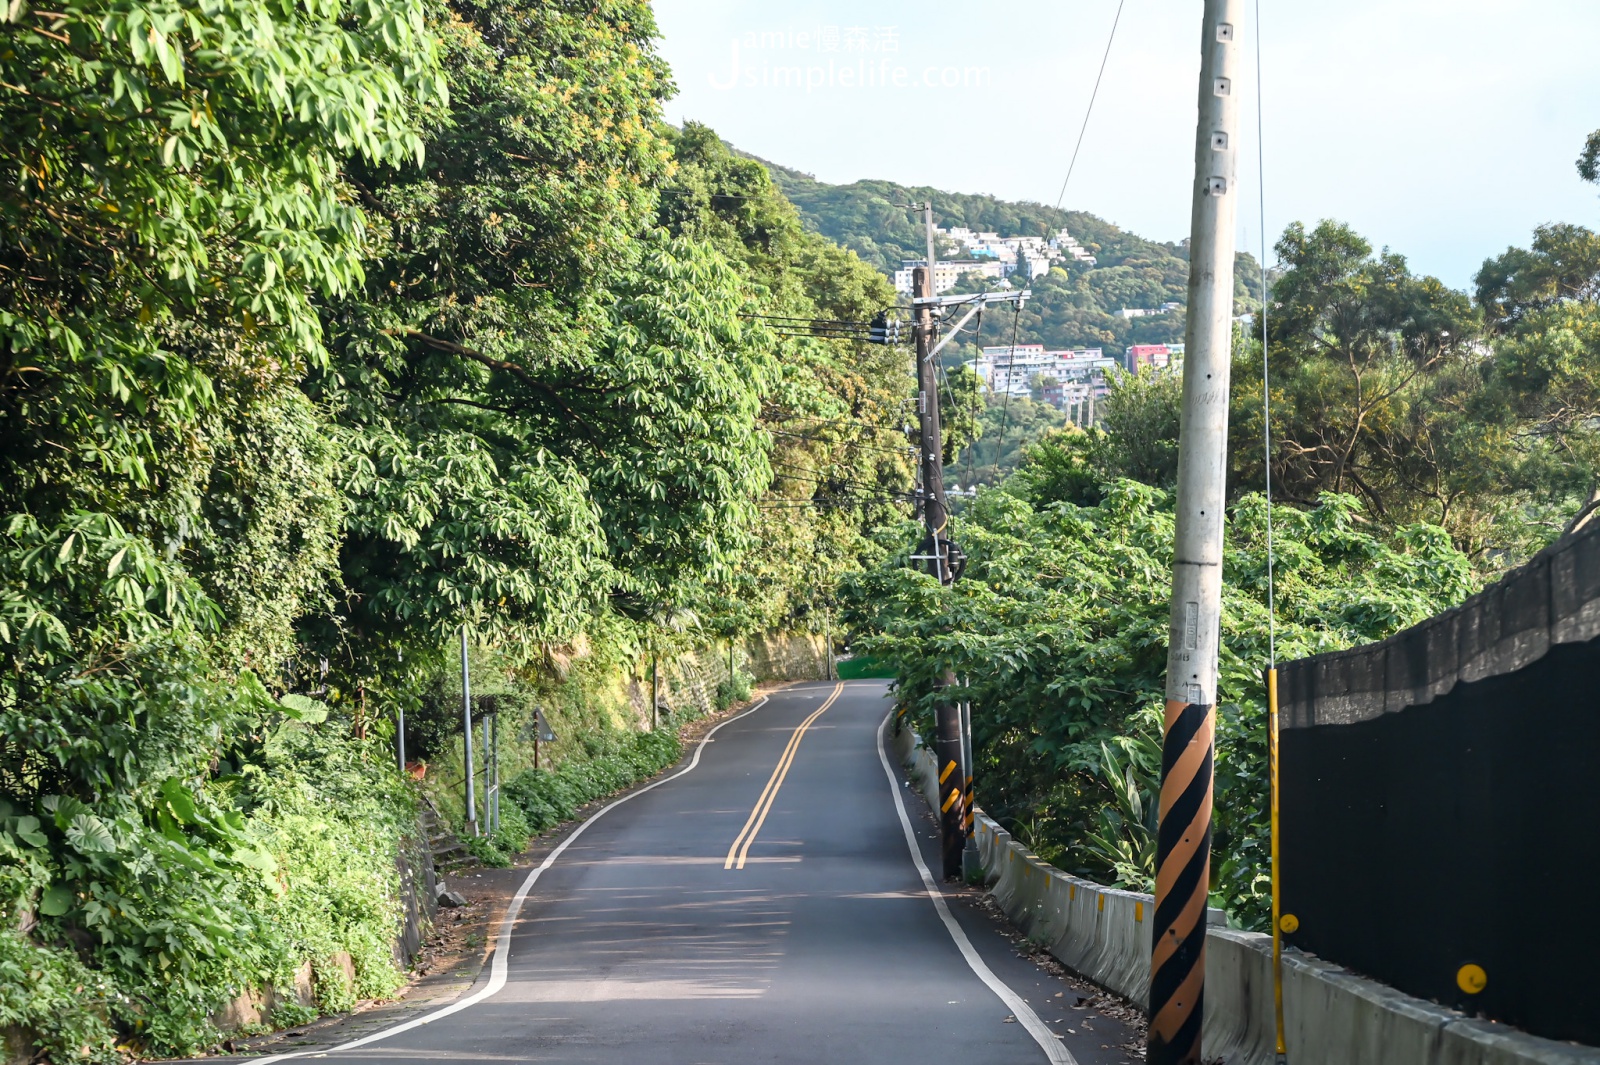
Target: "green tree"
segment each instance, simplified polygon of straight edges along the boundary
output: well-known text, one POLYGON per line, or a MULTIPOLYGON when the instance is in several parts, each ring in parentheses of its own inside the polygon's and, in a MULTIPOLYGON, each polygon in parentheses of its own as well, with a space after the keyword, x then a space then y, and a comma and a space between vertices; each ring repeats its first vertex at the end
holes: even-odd
POLYGON ((326 602, 342 514, 326 412, 298 391, 301 375, 325 360, 316 305, 361 284, 367 220, 340 177, 352 157, 379 171, 418 160, 421 112, 445 94, 421 3, 337 4, 299 8, 237 0, 202 5, 117 0, 11 9, 0 27, 0 158, 9 177, 0 198, 0 727, 0 941, 5 1024, 24 1024, 55 1059, 117 1057, 114 1040, 179 1054, 200 1050, 211 1030, 205 1016, 232 987, 279 979, 290 953, 271 928, 270 846, 233 801, 204 787, 241 744, 281 726, 294 712, 275 703, 246 667, 275 673, 293 646, 293 620, 326 602), (63 1000, 51 986, 74 979, 81 993, 63 1000))
MULTIPOLYGON (((1284 268, 1274 287, 1270 324, 1275 490, 1279 497, 1310 505, 1325 491, 1360 496, 1373 517, 1393 526, 1424 519, 1450 529, 1460 542, 1481 550, 1496 506, 1489 492, 1503 469, 1505 435, 1500 426, 1470 413, 1483 387, 1480 317, 1466 296, 1431 278, 1412 275, 1403 257, 1388 251, 1380 254, 1346 226, 1326 221, 1311 231, 1293 224, 1276 247, 1284 268)), ((1242 345, 1234 395, 1234 446, 1237 484, 1261 484, 1261 375, 1242 345)))
POLYGON ((749 293, 751 321, 770 324, 778 371, 762 398, 761 425, 769 440, 773 479, 754 529, 756 545, 729 580, 709 583, 698 602, 719 631, 744 633, 790 627, 820 629, 838 579, 878 552, 870 531, 903 515, 912 481, 912 447, 905 431, 908 398, 913 394, 912 357, 905 348, 806 337, 810 322, 866 322, 895 303, 888 281, 853 254, 803 226, 799 215, 761 163, 735 153, 704 125, 689 123, 672 138, 674 174, 662 193, 659 221, 673 233, 706 240, 736 266, 749 293))
POLYGON ((1478 295, 1492 329, 1495 354, 1489 373, 1489 393, 1483 407, 1511 427, 1508 450, 1516 463, 1507 483, 1524 494, 1527 504, 1526 518, 1545 529, 1543 539, 1587 522, 1600 506, 1600 375, 1600 236, 1580 226, 1556 225, 1539 228, 1529 249, 1512 249, 1486 262, 1477 277, 1478 295))
POLYGON ((351 178, 383 229, 363 288, 324 309, 334 362, 310 383, 313 396, 337 409, 348 450, 351 518, 342 557, 346 594, 334 616, 309 632, 324 655, 351 663, 347 687, 381 682, 397 640, 431 640, 467 621, 486 639, 531 642, 572 638, 598 613, 614 608, 638 619, 687 596, 699 581, 726 575, 750 542, 755 501, 769 481, 764 439, 755 431, 761 396, 774 370, 770 336, 737 317, 749 297, 734 267, 695 233, 674 237, 653 225, 672 150, 658 115, 671 80, 653 49, 654 20, 643 3, 525 5, 489 2, 457 4, 441 22, 443 60, 453 85, 450 105, 432 114, 425 136, 427 164, 398 174, 358 167, 351 178))
MULTIPOLYGON (((919 531, 903 528, 894 554, 847 585, 848 620, 861 635, 855 643, 898 666, 900 696, 923 735, 930 735, 935 686, 949 669, 965 680, 961 696, 971 701, 979 800, 987 812, 1047 859, 1078 875, 1149 891, 1154 877, 1154 847, 1173 534, 1172 493, 1128 480, 1096 481, 1090 506, 1070 501, 1084 483, 1083 469, 1060 459, 1047 442, 1000 490, 986 489, 952 524, 970 559, 964 578, 948 589, 908 565, 919 531)), ((1325 495, 1314 508, 1275 507, 1277 653, 1282 657, 1301 656, 1378 639, 1458 602, 1477 588, 1470 565, 1440 528, 1418 525, 1378 532, 1353 497, 1325 495)), ((1266 708, 1261 669, 1267 658, 1266 505, 1260 496, 1245 496, 1230 505, 1225 566, 1213 898, 1248 927, 1261 927, 1270 911, 1267 880, 1268 820, 1266 708)))

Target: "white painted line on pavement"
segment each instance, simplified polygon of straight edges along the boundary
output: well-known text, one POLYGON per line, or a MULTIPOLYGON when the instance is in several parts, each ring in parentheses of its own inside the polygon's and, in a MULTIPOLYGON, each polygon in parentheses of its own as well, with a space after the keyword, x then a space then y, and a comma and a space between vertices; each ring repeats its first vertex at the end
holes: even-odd
POLYGON ((323 1050, 304 1050, 251 1059, 251 1065, 264 1065, 304 1057, 322 1057, 359 1048, 429 1024, 465 1010, 497 994, 506 985, 512 933, 526 897, 539 878, 586 829, 614 808, 692 771, 698 764, 704 747, 721 728, 761 708, 769 699, 765 696, 746 710, 718 724, 708 731, 697 746, 689 764, 682 770, 611 802, 584 821, 536 867, 528 875, 508 906, 499 928, 490 979, 484 989, 464 999, 418 1018, 346 1043, 323 1050))
POLYGON ((901 795, 899 781, 885 752, 883 737, 885 727, 893 717, 888 714, 877 731, 877 751, 888 780, 908 846, 928 897, 932 900, 941 920, 973 973, 995 993, 1041 1047, 1052 1065, 1078 1065, 1077 1061, 1045 1023, 1024 1000, 995 975, 975 950, 965 932, 954 918, 921 855, 914 830, 901 795))

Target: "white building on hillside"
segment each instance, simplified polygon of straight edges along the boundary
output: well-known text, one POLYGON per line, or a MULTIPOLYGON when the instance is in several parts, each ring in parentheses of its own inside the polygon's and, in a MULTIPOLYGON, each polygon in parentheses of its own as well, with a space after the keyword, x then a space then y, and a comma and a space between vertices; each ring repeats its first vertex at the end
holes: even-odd
MULTIPOLYGON (((969 273, 976 273, 984 277, 1001 280, 1010 272, 1006 264, 996 261, 966 260, 937 261, 934 271, 934 294, 941 294, 954 288, 962 276, 969 273)), ((913 295, 913 270, 925 266, 925 260, 903 260, 901 269, 895 272, 894 281, 897 291, 904 295, 913 295)))
POLYGON ((1036 378, 1052 378, 1060 383, 1088 385, 1098 397, 1108 393, 1107 375, 1117 366, 1117 361, 1104 355, 1100 348, 1048 350, 1041 344, 1028 345, 986 347, 973 366, 986 382, 991 392, 1003 395, 1028 396, 1036 378))

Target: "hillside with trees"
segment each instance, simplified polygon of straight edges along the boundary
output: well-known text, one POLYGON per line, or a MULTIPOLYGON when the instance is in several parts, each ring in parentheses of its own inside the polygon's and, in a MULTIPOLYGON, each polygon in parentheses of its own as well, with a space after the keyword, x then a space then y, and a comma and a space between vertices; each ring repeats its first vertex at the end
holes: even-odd
MULTIPOLYGON (((1016 327, 1018 342, 1057 348, 1093 346, 1119 357, 1130 344, 1181 342, 1186 324, 1182 312, 1126 320, 1116 313, 1123 309, 1156 309, 1169 302, 1187 303, 1188 263, 1185 245, 1148 241, 1094 215, 1031 203, 1004 201, 988 195, 954 193, 875 180, 834 186, 780 165, 766 163, 777 184, 798 209, 806 225, 851 250, 888 276, 906 259, 924 259, 926 246, 920 215, 895 204, 933 202, 936 224, 943 228, 960 227, 1006 235, 1047 237, 1065 228, 1098 260, 1094 266, 1072 261, 1027 284, 1034 294, 1016 327)), ((1260 306, 1260 270, 1253 256, 1240 252, 1236 263, 1236 309, 1241 315, 1260 306)), ((1010 343, 1012 324, 1009 319, 982 340, 991 345, 1010 343)))

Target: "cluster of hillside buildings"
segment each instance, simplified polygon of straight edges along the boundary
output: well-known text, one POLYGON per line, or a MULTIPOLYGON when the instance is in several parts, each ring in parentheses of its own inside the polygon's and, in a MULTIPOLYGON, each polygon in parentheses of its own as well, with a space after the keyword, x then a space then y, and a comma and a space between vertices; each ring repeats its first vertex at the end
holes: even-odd
POLYGON ((1071 413, 1075 422, 1093 424, 1095 405, 1109 393, 1109 377, 1118 371, 1175 370, 1182 366, 1184 344, 1131 345, 1120 360, 1106 355, 1101 348, 1050 350, 1039 344, 987 347, 967 365, 978 373, 992 394, 1028 397, 1038 389, 1044 402, 1071 413))
MULTIPOLYGON (((958 258, 936 262, 933 279, 935 294, 953 289, 961 276, 971 273, 1005 282, 1014 275, 1021 275, 1028 281, 1046 274, 1054 263, 1074 261, 1096 266, 1097 259, 1064 229, 1049 237, 1002 237, 992 232, 977 232, 965 227, 936 228, 935 234, 960 249, 958 258)), ((894 274, 896 289, 904 295, 912 295, 912 271, 926 265, 926 259, 902 260, 902 268, 894 274)))

